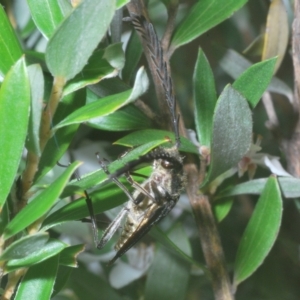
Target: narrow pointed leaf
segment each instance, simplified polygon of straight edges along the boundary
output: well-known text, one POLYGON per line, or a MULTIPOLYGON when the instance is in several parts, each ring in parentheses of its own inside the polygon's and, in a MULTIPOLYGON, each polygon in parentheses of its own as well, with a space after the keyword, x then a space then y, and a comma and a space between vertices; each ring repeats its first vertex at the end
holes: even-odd
POLYGON ((97 83, 98 82, 105 78, 115 76, 118 74, 113 67, 109 64, 107 60, 103 58, 104 50, 94 51, 87 64, 79 74, 78 74, 72 79, 68 82, 64 89, 63 95, 65 96, 71 93, 88 85, 97 83))
POLYGON ((85 250, 85 246, 83 245, 76 245, 68 247, 61 251, 59 259, 59 263, 60 265, 64 265, 70 267, 74 267, 72 268, 78 267, 77 258, 77 256, 85 250))
MULTIPOLYGON (((244 194, 249 194, 260 195, 262 192, 265 185, 267 181, 267 178, 259 178, 261 179, 256 179, 227 188, 219 193, 216 197, 216 199, 244 194)), ((279 177, 278 180, 283 194, 285 198, 296 198, 300 197, 300 179, 291 177, 279 177)))
POLYGON ((217 99, 214 77, 208 61, 205 55, 201 49, 198 50, 198 56, 194 73, 193 78, 194 95, 195 115, 196 128, 199 142, 200 142, 201 146, 206 146, 210 148, 211 144, 213 115, 214 110, 217 99))
POLYGON ((262 96, 264 91, 266 90, 268 86, 271 81, 274 71, 274 69, 277 58, 272 58, 267 60, 254 64, 243 72, 237 79, 232 86, 238 91, 246 98, 253 108, 256 106, 262 96))
POLYGON ((215 203, 214 204, 213 209, 215 217, 218 223, 219 222, 220 222, 227 216, 231 209, 233 204, 233 199, 231 198, 227 198, 222 201, 218 201, 215 203))
POLYGON ((12 271, 20 268, 27 267, 37 264, 50 258, 56 255, 62 251, 63 249, 67 247, 68 246, 64 243, 58 240, 52 239, 50 239, 43 247, 37 250, 22 258, 9 260, 5 266, 5 272, 8 273, 12 271))
MULTIPOLYGON (((146 143, 150 140, 158 140, 160 139, 165 142, 169 142, 166 144, 171 147, 175 144, 175 138, 174 133, 168 131, 160 130, 148 129, 146 130, 142 130, 131 133, 128 135, 118 140, 113 144, 116 144, 121 145, 129 147, 135 147, 146 143), (171 140, 171 142, 168 141, 171 140)), ((188 152, 192 153, 199 154, 199 152, 197 148, 192 142, 185 138, 181 137, 181 142, 180 151, 188 152)))
POLYGON ((278 234, 282 216, 282 202, 280 190, 276 177, 271 176, 268 180, 264 189, 257 203, 254 211, 242 237, 238 250, 234 268, 234 285, 236 286, 254 273, 256 270, 262 263, 270 251, 276 239, 278 234))
MULTIPOLYGON (((137 130, 146 129, 152 127, 152 121, 140 110, 133 104, 128 105, 123 107, 111 114, 102 117, 98 117, 87 122, 87 126, 88 125, 94 128, 111 131, 137 130)), ((86 102, 91 103, 97 101, 99 97, 104 97, 113 93, 126 91, 129 87, 124 82, 117 78, 113 78, 115 79, 106 80, 106 84, 109 81, 114 81, 114 85, 105 85, 105 81, 103 81, 97 85, 97 89, 94 93, 91 88, 87 89, 87 93, 86 102)))
POLYGON ((41 248, 46 244, 49 238, 49 234, 47 233, 36 233, 38 234, 26 236, 16 241, 7 248, 5 250, 0 257, 1 262, 2 261, 15 259, 19 259, 27 256, 41 248))
POLYGON ((67 0, 58 0, 58 3, 63 14, 65 16, 69 15, 74 9, 71 2, 67 0))
MULTIPOLYGON (((36 182, 51 170, 57 163, 61 158, 66 151, 70 144, 78 128, 79 124, 76 124, 63 128, 55 132, 55 133, 48 142, 44 150, 40 159, 39 168, 36 174, 34 182, 36 182)), ((53 125, 57 124, 69 114, 76 110, 80 107, 84 105, 85 101, 85 90, 80 90, 65 97, 60 101, 59 105, 53 120, 53 125)))
POLYGON ((17 300, 27 299, 34 300, 46 299, 50 299, 52 294, 55 281, 57 273, 58 265, 58 255, 57 255, 37 265, 33 266, 29 269, 19 285, 16 295, 14 299, 17 300))
POLYGON ((27 149, 39 156, 40 154, 39 136, 42 111, 43 107, 44 87, 44 79, 41 67, 37 65, 30 65, 28 68, 28 74, 30 83, 31 91, 31 111, 30 115, 28 135, 28 139, 26 143, 27 149))
MULTIPOLYGON (((90 216, 89 211, 87 207, 86 201, 83 197, 64 206, 56 211, 45 219, 43 223, 43 230, 47 230, 52 227, 63 223, 69 221, 75 221, 90 216)), ((118 206, 122 204, 128 200, 127 196, 124 193, 120 188, 114 185, 108 185, 108 186, 97 191, 90 193, 90 197, 92 200, 94 212, 96 214, 98 214, 118 206)))
POLYGON ((260 195, 264 188, 267 181, 267 178, 259 178, 261 179, 256 179, 232 186, 229 187, 221 191, 217 194, 216 199, 220 199, 232 196, 240 195, 245 194, 249 194, 260 195))
POLYGON ((125 62, 125 55, 122 48, 123 43, 116 43, 109 45, 104 51, 104 53, 103 58, 107 60, 112 67, 119 71, 122 69, 123 69, 125 62))
POLYGON ((41 217, 50 210, 50 209, 57 200, 63 189, 70 177, 76 169, 80 164, 79 162, 75 162, 69 166, 61 176, 52 184, 37 196, 26 206, 21 210, 7 226, 4 231, 4 239, 7 239, 12 236, 21 231, 41 217))
POLYGON ((25 64, 24 58, 21 58, 9 71, 2 84, 0 92, 0 142, 1 146, 0 165, 0 176, 1 180, 0 189, 0 211, 10 190, 16 176, 25 142, 27 132, 30 108, 30 88, 28 76, 25 64))
POLYGON ((21 46, 15 33, 7 17, 2 5, 0 5, 0 48, 0 77, 4 76, 15 63, 19 59, 23 53, 21 46))
MULTIPOLYGON (((233 78, 236 79, 253 64, 241 55, 232 49, 228 49, 225 54, 220 61, 220 65, 224 71, 228 74, 233 78)), ((288 98, 291 103, 293 102, 293 92, 289 86, 281 80, 276 77, 273 77, 267 89, 269 91, 278 93, 284 95, 288 98)))
POLYGON ((52 75, 56 77, 62 77, 68 80, 72 78, 81 71, 86 64, 89 58, 105 34, 108 28, 113 16, 115 8, 115 0, 84 0, 76 8, 64 21, 49 41, 46 52, 46 61, 52 75))
POLYGON ((277 56, 278 58, 274 69, 274 73, 277 71, 281 64, 285 54, 289 39, 289 30, 288 17, 287 12, 282 0, 273 0, 270 4, 267 20, 263 51, 262 56, 262 60, 268 59, 272 57, 277 56))
POLYGON ((141 57, 142 53, 142 46, 138 35, 135 30, 133 30, 128 42, 125 53, 126 60, 125 61, 125 65, 122 71, 122 77, 126 82, 130 82, 130 80, 134 72, 141 57))
POLYGON ((213 133, 211 153, 211 163, 208 175, 205 180, 204 185, 231 168, 236 166, 249 149, 252 141, 252 116, 246 99, 229 85, 225 87, 225 88, 219 98, 215 110, 213 124, 213 133))
POLYGON ((54 296, 58 294, 62 289, 66 287, 66 285, 69 281, 70 276, 73 270, 72 268, 59 265, 58 268, 57 275, 55 279, 55 283, 53 289, 52 297, 54 300, 54 296))
POLYGON ((174 35, 172 39, 172 46, 176 48, 185 44, 193 40, 205 32, 212 28, 226 19, 231 16, 234 12, 242 7, 248 0, 201 0, 196 3, 175 30, 174 35))
POLYGON ((136 80, 133 89, 117 94, 109 96, 103 98, 84 106, 71 114, 65 119, 57 125, 54 129, 57 129, 69 125, 79 123, 93 119, 98 117, 107 115, 112 113, 118 109, 134 101, 141 95, 146 92, 149 82, 145 69, 141 67, 136 77, 136 80))
POLYGON ((119 131, 138 130, 151 128, 152 124, 151 120, 136 107, 132 104, 126 106, 119 109, 113 113, 102 117, 98 117, 94 119, 87 122, 87 125, 91 126, 91 127, 108 131, 119 131))
POLYGON ((44 0, 27 0, 28 5, 30 9, 31 15, 36 25, 39 30, 45 37, 49 39, 53 34, 56 29, 63 20, 64 16, 58 3, 58 1, 44 0))
POLYGON ((129 2, 131 1, 129 0, 116 0, 116 4, 117 8, 118 9, 124 6, 129 2))

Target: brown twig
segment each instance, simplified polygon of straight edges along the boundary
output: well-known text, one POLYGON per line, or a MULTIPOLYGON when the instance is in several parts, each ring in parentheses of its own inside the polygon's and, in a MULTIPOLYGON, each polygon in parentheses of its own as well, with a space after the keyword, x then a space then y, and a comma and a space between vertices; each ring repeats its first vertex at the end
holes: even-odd
POLYGON ((300 51, 300 6, 299 1, 294 1, 294 18, 292 32, 292 54, 294 69, 294 99, 293 103, 294 115, 297 119, 296 126, 295 124, 294 130, 289 139, 283 140, 281 144, 286 156, 287 164, 287 169, 289 173, 296 177, 300 178, 300 122, 299 118, 300 112, 300 57, 299 59, 300 51))
POLYGON ((187 193, 192 207, 199 232, 199 235, 203 252, 211 278, 215 299, 220 300, 230 300, 234 299, 231 289, 231 285, 226 268, 224 255, 218 231, 209 200, 207 196, 198 191, 198 171, 195 167, 194 163, 186 165, 188 184, 187 193))
MULTIPOLYGON (((42 118, 40 132, 40 145, 41 153, 44 149, 46 144, 52 135, 51 130, 51 123, 59 102, 61 98, 64 84, 65 84, 65 79, 56 77, 54 80, 52 89, 49 101, 47 106, 43 113, 42 118)), ((30 189, 37 171, 40 158, 37 154, 29 151, 27 157, 26 166, 23 172, 22 177, 22 193, 23 195, 21 201, 18 202, 18 207, 16 208, 16 212, 20 211, 27 203, 28 199, 30 196, 28 193, 29 189, 30 189)))
POLYGON ((150 120, 156 120, 156 115, 148 105, 143 101, 139 99, 135 101, 134 104, 137 108, 143 112, 150 120))
POLYGON ((2 295, 0 299, 3 300, 7 300, 11 299, 14 294, 16 290, 16 286, 22 277, 26 274, 27 270, 27 268, 22 268, 12 272, 8 275, 8 282, 2 295))
POLYGON ((164 52, 164 54, 165 52, 170 60, 169 52, 169 48, 170 42, 175 26, 175 20, 177 15, 178 7, 178 0, 174 0, 176 1, 171 1, 168 8, 168 18, 164 35, 161 41, 161 44, 164 52))

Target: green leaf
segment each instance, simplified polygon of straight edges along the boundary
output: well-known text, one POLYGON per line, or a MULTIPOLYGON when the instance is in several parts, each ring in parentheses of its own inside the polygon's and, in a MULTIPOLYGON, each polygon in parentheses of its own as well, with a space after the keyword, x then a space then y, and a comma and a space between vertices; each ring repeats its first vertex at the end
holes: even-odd
POLYGON ((5 202, 0 213, 0 234, 1 236, 5 227, 6 227, 10 220, 10 211, 8 203, 10 201, 6 202, 5 202))
POLYGON ((231 198, 227 198, 222 201, 218 201, 214 203, 213 207, 214 215, 218 223, 219 222, 220 222, 227 216, 231 209, 233 204, 233 199, 231 198))
POLYGON ((104 51, 104 53, 103 58, 107 60, 111 66, 115 68, 118 72, 119 71, 122 69, 123 69, 125 62, 125 56, 123 51, 122 48, 123 43, 116 43, 108 46, 104 51))
POLYGON ((3 261, 15 259, 19 259, 27 256, 41 248, 46 244, 49 239, 49 237, 48 233, 37 233, 37 234, 26 236, 16 241, 8 247, 5 250, 0 257, 0 260, 3 261))
POLYGON ((132 77, 140 59, 143 51, 141 43, 138 35, 135 30, 133 30, 130 37, 126 48, 125 55, 126 59, 125 61, 125 65, 122 71, 122 79, 126 81, 126 82, 130 82, 131 77, 132 77))
POLYGON ((16 295, 14 299, 16 300, 29 299, 33 300, 50 299, 55 281, 58 267, 58 256, 55 256, 41 263, 30 268, 22 280, 18 288, 16 295))
POLYGON ((91 127, 108 131, 119 131, 138 130, 151 128, 152 126, 151 120, 146 116, 137 108, 132 104, 130 104, 118 110, 111 114, 102 117, 98 117, 87 122, 87 125, 91 126, 91 127))
POLYGON ((62 77, 67 80, 71 79, 83 69, 92 53, 95 49, 105 34, 108 28, 113 16, 115 8, 115 0, 86 0, 81 2, 72 13, 68 16, 57 30, 49 41, 46 52, 46 61, 50 71, 54 77, 62 77))
MULTIPOLYGON (((152 123, 150 119, 143 114, 134 104, 130 104, 110 114, 102 117, 98 117, 87 122, 87 125, 96 128, 104 130, 113 131, 119 131, 139 129, 145 129, 151 127, 152 123)), ((104 97, 111 94, 118 92, 122 92, 130 87, 125 84, 118 78, 115 78, 103 81, 99 84, 93 86, 93 91, 89 88, 87 91, 87 103, 91 103, 97 101, 99 97, 104 97)))
POLYGON ((9 224, 5 228, 3 236, 5 240, 21 231, 47 213, 53 205, 56 202, 64 187, 73 173, 80 164, 79 162, 75 162, 70 165, 60 177, 55 180, 56 181, 43 191, 37 196, 15 216, 9 224))
MULTIPOLYGON (((102 81, 97 84, 89 86, 89 88, 94 94, 98 96, 98 98, 102 98, 114 94, 126 91, 131 88, 131 86, 127 84, 122 80, 118 77, 113 77, 115 78, 110 78, 102 81)), ((87 99, 88 104, 90 101, 93 102, 96 100, 92 98, 94 97, 92 94, 92 97, 87 99)))
POLYGON ((56 255, 62 251, 63 249, 67 247, 68 246, 64 243, 58 240, 53 239, 49 239, 49 241, 41 248, 37 250, 22 258, 9 260, 5 266, 4 272, 8 273, 19 268, 28 267, 37 264, 50 258, 56 255))
MULTIPOLYGON (((34 182, 38 181, 54 167, 68 148, 80 124, 75 124, 73 125, 62 128, 56 132, 48 142, 44 150, 40 159, 39 168, 36 174, 34 182)), ((68 115, 80 107, 84 105, 85 101, 85 90, 80 90, 68 95, 61 100, 53 120, 53 125, 58 123, 68 115)))
POLYGON ((28 150, 34 153, 40 157, 40 148, 39 139, 40 125, 43 106, 44 88, 44 79, 41 67, 37 65, 32 65, 28 67, 28 74, 30 83, 31 91, 31 110, 29 124, 28 134, 28 138, 26 142, 26 146, 28 150))
POLYGON ((79 74, 76 75, 73 79, 69 81, 64 89, 63 96, 68 95, 68 94, 84 87, 91 84, 95 84, 105 78, 114 76, 118 75, 116 71, 103 56, 104 54, 104 50, 98 50, 93 53, 88 62, 88 63, 79 74))
MULTIPOLYGON (((145 293, 145 299, 169 299, 180 300, 185 298, 187 288, 190 275, 190 264, 171 253, 162 247, 159 247, 155 254, 154 260, 148 272, 145 293)), ((187 251, 191 252, 188 239, 182 228, 177 226, 171 231, 170 235, 176 244, 187 251)))
POLYGON ((244 96, 249 102, 253 109, 257 105, 263 93, 266 89, 271 81, 273 75, 274 69, 276 62, 277 58, 272 58, 267 60, 254 64, 242 73, 238 78, 233 84, 232 86, 244 96))
MULTIPOLYGON (((42 226, 43 230, 47 230, 52 227, 63 223, 69 221, 75 221, 90 216, 87 206, 85 198, 81 198, 69 203, 56 211, 47 217, 44 221, 42 226)), ((115 185, 111 184, 103 188, 98 191, 93 192, 89 194, 89 195, 92 200, 94 213, 98 214, 118 206, 124 203, 128 198, 120 188, 115 185)), ((123 181, 120 182, 124 183, 123 181)))
POLYGON ((279 177, 278 179, 281 189, 282 192, 285 198, 296 198, 300 197, 300 180, 299 178, 289 177, 279 177))
POLYGON ((21 29, 20 35, 22 39, 26 39, 34 33, 34 32, 37 28, 32 18, 29 18, 26 24, 23 28, 19 28, 21 29))
POLYGON ((212 131, 213 121, 213 114, 217 99, 214 78, 213 74, 208 61, 202 49, 199 49, 198 56, 194 73, 193 77, 194 95, 195 114, 196 128, 198 136, 199 142, 202 146, 206 146, 210 148, 211 144, 212 131))
MULTIPOLYGON (((7 74, 2 84, 0 92, 0 130, 1 144, 0 167, 0 176, 1 180, 0 189, 0 207, 1 209, 15 179, 21 158, 22 152, 24 147, 28 124, 30 108, 30 86, 24 59, 24 56, 15 64, 7 74)), ((1 12, 2 7, 0 7, 1 12)))
POLYGON ((277 57, 276 64, 274 68, 274 73, 276 72, 282 63, 284 56, 285 58, 286 51, 289 41, 289 26, 288 14, 286 8, 286 6, 282 0, 276 0, 271 2, 267 18, 267 22, 265 28, 264 44, 262 54, 262 60, 268 59, 275 56, 277 57))
POLYGON ((71 274, 73 270, 72 268, 67 267, 59 265, 56 278, 55 277, 55 282, 52 295, 52 298, 55 299, 54 296, 60 292, 66 285, 69 280, 71 274))
POLYGON ((118 9, 124 6, 131 1, 129 0, 116 0, 116 4, 117 8, 118 9))
MULTIPOLYGON (((256 179, 227 188, 220 192, 216 197, 216 199, 244 194, 252 194, 257 195, 261 194, 265 185, 267 181, 267 178, 259 178, 261 179, 256 179)), ((280 186, 282 192, 285 198, 296 198, 300 197, 300 179, 292 177, 279 177, 278 179, 280 186)))
MULTIPOLYGON (((173 146, 175 143, 175 138, 174 133, 172 133, 168 131, 151 129, 146 129, 148 130, 143 130, 131 133, 124 137, 116 141, 114 144, 121 145, 129 147, 135 147, 139 145, 147 143, 150 140, 160 140, 168 143, 167 145, 173 146)), ((179 150, 181 151, 199 154, 199 152, 195 145, 187 139, 183 137, 181 137, 181 145, 179 150)))
MULTIPOLYGON (((93 187, 102 183, 107 180, 107 176, 101 168, 100 170, 93 172, 88 175, 81 177, 80 181, 74 180, 70 182, 63 192, 62 197, 65 197, 73 194, 76 192, 93 187)), ((153 149, 163 144, 166 140, 152 140, 147 143, 133 149, 127 152, 122 158, 115 161, 109 164, 108 168, 110 173, 114 172, 125 166, 127 162, 134 160, 147 153, 153 149)))
POLYGON ((240 195, 245 194, 251 194, 258 195, 262 192, 265 185, 267 181, 267 178, 262 178, 260 179, 256 179, 252 180, 233 186, 231 186, 223 190, 218 193, 215 199, 220 199, 232 196, 240 195))
POLYGON ((15 33, 10 23, 2 6, 0 4, 0 29, 1 27, 0 34, 0 76, 4 76, 15 63, 19 59, 23 53, 21 46, 15 33))
POLYGON ((68 247, 61 251, 59 259, 59 264, 62 265, 70 267, 78 267, 77 258, 78 255, 85 250, 85 246, 83 245, 76 245, 68 247))
POLYGON ((234 268, 234 285, 236 286, 254 273, 256 270, 262 263, 270 251, 277 237, 282 217, 282 202, 280 189, 275 176, 271 176, 268 180, 264 189, 256 205, 255 209, 242 237, 238 250, 234 268))
POLYGON ((231 16, 234 12, 242 7, 248 0, 201 0, 196 3, 175 30, 174 35, 172 39, 172 43, 171 47, 177 48, 193 40, 202 34, 220 23, 231 16))
POLYGON ((37 27, 44 36, 49 39, 57 28, 64 18, 64 16, 57 1, 45 0, 27 0, 28 5, 30 9, 31 15, 37 27))
MULTIPOLYGON (((232 49, 228 49, 225 54, 220 61, 220 65, 223 70, 233 78, 236 79, 253 64, 241 55, 232 49)), ((289 86, 281 80, 276 77, 273 77, 267 89, 268 91, 278 93, 284 95, 288 98, 291 103, 293 102, 293 92, 289 86)))
POLYGON ((93 102, 79 109, 70 115, 65 119, 57 125, 55 126, 54 130, 68 125, 79 123, 98 117, 107 115, 112 113, 118 109, 134 101, 148 89, 149 81, 147 75, 143 67, 139 69, 133 89, 117 94, 105 97, 106 98, 99 99, 99 101, 93 102))
POLYGON ((252 141, 252 116, 246 99, 236 91, 229 85, 227 85, 220 96, 217 103, 215 110, 213 124, 213 132, 211 154, 211 163, 208 175, 206 177, 203 186, 234 166, 236 166, 249 149, 252 141))
POLYGON ((65 16, 69 15, 74 9, 71 2, 67 0, 58 0, 58 3, 63 14, 65 16))

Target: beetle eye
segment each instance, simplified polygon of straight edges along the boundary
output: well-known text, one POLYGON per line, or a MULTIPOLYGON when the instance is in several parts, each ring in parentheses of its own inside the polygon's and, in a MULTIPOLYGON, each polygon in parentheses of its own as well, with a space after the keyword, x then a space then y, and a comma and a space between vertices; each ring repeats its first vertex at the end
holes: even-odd
POLYGON ((172 162, 171 162, 167 160, 163 160, 161 164, 165 169, 170 169, 174 167, 172 162))

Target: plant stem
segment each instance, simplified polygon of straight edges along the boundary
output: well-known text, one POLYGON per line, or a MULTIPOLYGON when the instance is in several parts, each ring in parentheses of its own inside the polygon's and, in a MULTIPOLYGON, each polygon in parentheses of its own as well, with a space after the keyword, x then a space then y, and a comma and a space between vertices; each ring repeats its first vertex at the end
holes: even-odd
POLYGON ((226 268, 225 260, 220 238, 216 224, 208 197, 199 191, 198 178, 199 175, 194 163, 185 165, 188 177, 187 192, 194 214, 196 223, 199 231, 199 235, 202 249, 211 278, 214 295, 216 300, 230 300, 234 299, 231 289, 231 285, 226 268))
MULTIPOLYGON (((45 147, 52 134, 51 130, 52 120, 62 95, 64 84, 65 86, 65 79, 61 77, 55 77, 54 80, 52 89, 48 104, 45 109, 42 115, 42 119, 40 131, 40 147, 42 153, 45 147)), ((28 192, 31 187, 36 173, 38 169, 40 158, 37 154, 29 151, 27 156, 27 160, 25 169, 22 175, 22 193, 23 197, 18 203, 14 213, 16 213, 22 209, 26 205, 30 195, 28 192)))
POLYGON ((62 95, 64 85, 66 84, 65 78, 61 77, 55 77, 54 80, 52 89, 48 105, 47 106, 43 113, 42 118, 41 128, 40 135, 40 145, 41 151, 43 151, 45 147, 46 144, 50 138, 52 134, 51 130, 52 120, 62 95))
POLYGON ((294 98, 293 104, 295 124, 293 131, 290 135, 288 139, 282 140, 281 144, 287 161, 287 169, 289 173, 298 178, 300 178, 300 121, 299 117, 300 113, 300 61, 299 57, 300 51, 300 5, 299 1, 294 1, 294 19, 292 29, 292 55, 294 70, 294 98))
POLYGON ((27 269, 23 268, 12 272, 8 275, 8 281, 5 289, 3 294, 1 298, 1 300, 8 300, 12 297, 16 290, 16 287, 18 283, 22 276, 24 276, 27 270, 27 269))

